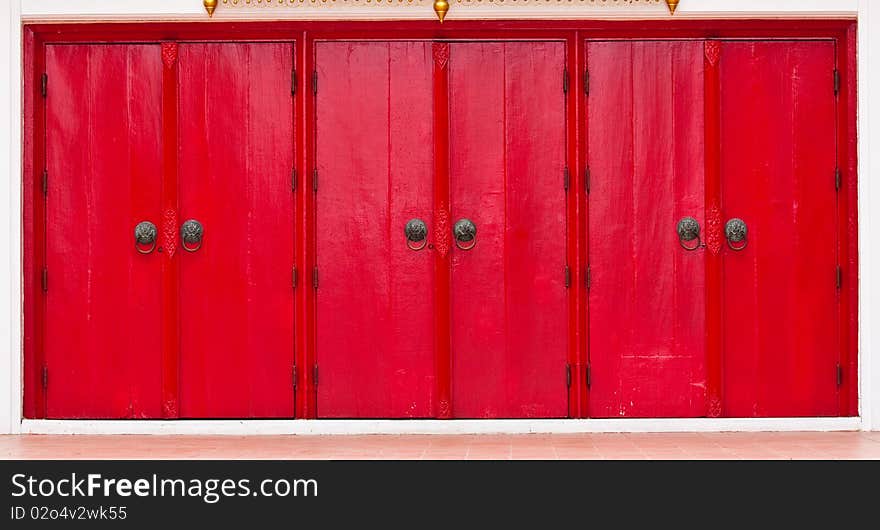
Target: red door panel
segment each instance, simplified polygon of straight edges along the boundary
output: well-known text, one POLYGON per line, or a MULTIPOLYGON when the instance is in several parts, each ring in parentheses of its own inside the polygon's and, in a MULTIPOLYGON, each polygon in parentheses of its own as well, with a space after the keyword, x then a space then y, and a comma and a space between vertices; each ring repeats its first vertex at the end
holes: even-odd
POLYGON ((180 266, 180 417, 292 417, 294 410, 292 375, 294 360, 292 268, 294 264, 293 197, 291 182, 293 163, 293 105, 290 86, 294 46, 288 43, 181 44, 179 51, 179 222, 196 218, 205 228, 201 248, 189 253, 178 247, 180 266))
POLYGON ((467 217, 477 226, 476 245, 470 252, 452 248, 451 340, 452 352, 453 416, 475 418, 565 417, 569 413, 565 373, 568 343, 567 294, 565 283, 566 210, 563 177, 565 162, 565 103, 561 82, 566 57, 563 42, 452 43, 449 62, 450 112, 450 185, 452 222, 467 217))
POLYGON ((703 250, 689 252, 681 248, 676 231, 677 220, 688 215, 697 219, 704 231, 703 43, 699 41, 640 42, 591 42, 586 45, 591 87, 588 99, 588 155, 591 180, 588 245, 591 283, 589 293, 590 415, 594 417, 690 417, 706 415, 705 283, 703 250))
POLYGON ((834 46, 832 42, 807 41, 799 42, 729 42, 722 44, 721 67, 722 186, 724 220, 735 217, 743 219, 748 226, 747 245, 743 251, 724 250, 724 414, 728 416, 817 416, 837 414, 836 364, 838 360, 838 296, 836 284, 837 210, 834 176, 836 163, 835 140, 835 97, 833 92, 834 46))
POLYGON ((430 250, 415 252, 407 248, 403 230, 409 219, 420 218, 431 225, 433 164, 431 44, 423 42, 337 42, 316 44, 318 83, 316 118, 317 163, 319 186, 316 201, 316 255, 320 277, 317 295, 317 359, 321 375, 317 389, 317 413, 319 417, 423 417, 432 416, 436 390, 433 348, 433 257, 430 250))
POLYGON ((47 414, 48 418, 149 418, 161 416, 159 254, 138 254, 134 245, 134 226, 144 220, 160 224, 162 63, 158 46, 132 45, 52 45, 45 48, 48 85, 46 122, 48 175, 46 261, 47 270, 45 360, 48 371, 47 414))

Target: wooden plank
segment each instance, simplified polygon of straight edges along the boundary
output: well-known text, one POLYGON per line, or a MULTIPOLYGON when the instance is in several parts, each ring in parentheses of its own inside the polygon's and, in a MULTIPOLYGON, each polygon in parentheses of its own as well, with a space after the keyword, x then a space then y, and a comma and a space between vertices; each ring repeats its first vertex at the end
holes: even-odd
POLYGON ((705 316, 703 251, 687 252, 680 247, 675 229, 679 218, 691 215, 703 224, 703 189, 702 42, 667 42, 589 43, 587 52, 591 78, 589 146, 590 165, 593 178, 590 197, 589 255, 592 278, 590 296, 591 417, 688 417, 705 415, 705 316))
POLYGON ((159 274, 159 255, 141 255, 134 249, 133 228, 141 220, 158 220, 161 166, 161 65, 158 46, 100 45, 60 45, 47 48, 47 70, 53 81, 49 86, 47 122, 49 186, 47 209, 47 267, 49 272, 45 342, 49 384, 47 418, 152 418, 160 416, 160 297, 155 285, 159 274))
POLYGON ((568 295, 565 288, 566 244, 565 194, 562 175, 566 162, 565 102, 561 84, 565 58, 564 43, 553 42, 451 44, 450 75, 451 165, 452 221, 467 217, 477 225, 477 244, 471 252, 453 248, 452 326, 453 354, 453 408, 456 417, 563 417, 568 415, 568 393, 565 370, 568 358, 568 295))
POLYGON ((316 44, 316 59, 319 83, 316 107, 316 161, 321 183, 316 200, 316 254, 321 280, 317 295, 317 360, 321 374, 317 390, 317 413, 319 417, 428 417, 435 414, 435 374, 433 314, 433 263, 431 251, 415 252, 407 248, 403 230, 408 219, 420 218, 430 223, 432 207, 432 54, 430 43, 338 42, 316 44))
POLYGON ((290 181, 293 164, 293 105, 289 92, 293 54, 291 43, 181 44, 180 48, 180 222, 194 218, 204 225, 204 241, 196 253, 179 249, 181 268, 181 313, 180 417, 293 417, 294 394, 291 376, 294 358, 292 267, 294 263, 293 198, 290 181))
POLYGON ((178 246, 179 208, 178 149, 179 144, 178 131, 178 82, 179 74, 178 63, 179 47, 176 42, 162 42, 161 49, 163 66, 162 133, 163 162, 161 192, 161 217, 157 223, 160 231, 158 252, 162 253, 161 264, 162 372, 162 418, 175 418, 179 417, 180 315, 180 270, 178 246))
POLYGON ((835 366, 839 360, 838 325, 836 196, 833 179, 835 168, 835 97, 833 93, 834 44, 830 42, 805 41, 799 42, 731 42, 723 44, 721 60, 722 144, 722 175, 725 219, 738 216, 748 223, 748 246, 742 252, 725 251, 724 298, 725 334, 725 411, 730 416, 825 416, 839 413, 835 366))

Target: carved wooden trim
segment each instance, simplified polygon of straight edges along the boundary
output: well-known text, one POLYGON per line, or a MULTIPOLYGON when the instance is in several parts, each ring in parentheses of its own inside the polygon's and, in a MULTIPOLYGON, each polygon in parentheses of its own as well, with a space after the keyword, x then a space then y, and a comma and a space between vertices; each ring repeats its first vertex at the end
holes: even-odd
POLYGON ((706 243, 707 247, 712 253, 716 255, 721 251, 723 234, 722 222, 720 209, 717 205, 713 205, 706 211, 706 243))
POLYGON ((161 54, 163 62, 166 68, 172 68, 175 64, 177 60, 178 54, 178 44, 175 42, 163 42, 161 45, 161 54))

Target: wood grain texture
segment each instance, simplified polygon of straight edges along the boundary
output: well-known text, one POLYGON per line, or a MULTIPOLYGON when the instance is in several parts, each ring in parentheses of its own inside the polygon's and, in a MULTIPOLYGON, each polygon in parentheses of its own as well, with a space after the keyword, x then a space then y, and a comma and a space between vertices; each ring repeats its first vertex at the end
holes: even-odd
POLYGON ((644 42, 593 42, 587 44, 587 62, 590 71, 589 122, 588 138, 591 178, 589 238, 589 257, 591 270, 590 309, 590 359, 592 370, 590 413, 592 417, 692 417, 706 414, 705 313, 703 251, 688 252, 680 248, 675 225, 683 216, 693 216, 703 225, 703 45, 700 41, 644 42))
POLYGON ((836 99, 833 92, 834 44, 829 41, 795 41, 787 42, 727 42, 722 45, 721 66, 721 152, 724 220, 738 216, 748 224, 748 246, 743 252, 724 251, 724 407, 726 416, 825 416, 839 413, 835 366, 840 358, 836 277, 838 238, 837 196, 834 186, 836 132, 835 125, 836 99))
POLYGON ((429 249, 417 252, 407 249, 403 226, 414 217, 431 224, 433 159, 432 116, 432 51, 430 42, 337 42, 316 44, 316 66, 319 80, 316 108, 316 158, 320 184, 316 199, 316 257, 321 280, 317 293, 317 360, 320 378, 317 390, 317 416, 322 417, 429 417, 435 413, 435 379, 433 297, 433 255, 429 249))
POLYGON ((293 417, 294 407, 292 376, 294 360, 294 323, 292 273, 294 262, 294 205, 291 179, 293 164, 293 106, 290 89, 293 47, 290 43, 180 44, 179 55, 180 89, 179 222, 195 218, 205 226, 202 249, 191 253, 179 248, 181 293, 180 416, 211 418, 293 417))
POLYGON ((158 223, 160 201, 162 69, 158 45, 55 45, 47 47, 47 71, 51 80, 47 100, 47 167, 50 175, 47 205, 47 248, 48 288, 46 295, 45 357, 49 379, 47 414, 48 418, 151 418, 160 417, 160 327, 159 254, 141 255, 134 248, 133 229, 142 219, 158 223))
POLYGON ((453 410, 456 417, 488 418, 565 417, 569 413, 565 371, 568 355, 568 299, 563 277, 566 263, 566 212, 563 179, 566 145, 565 102, 561 84, 566 52, 561 42, 452 43, 450 57, 450 178, 452 222, 469 217, 477 226, 476 246, 470 252, 452 248, 452 300, 453 410))

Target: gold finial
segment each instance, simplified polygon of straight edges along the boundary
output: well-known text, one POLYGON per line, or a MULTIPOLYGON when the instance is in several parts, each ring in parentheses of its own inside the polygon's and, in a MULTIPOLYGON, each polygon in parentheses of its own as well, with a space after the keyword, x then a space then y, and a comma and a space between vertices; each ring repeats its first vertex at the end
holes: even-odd
POLYGON ((217 6, 217 0, 203 0, 203 4, 205 9, 210 17, 212 16, 217 6))
POLYGON ((667 3, 671 13, 675 14, 674 13, 680 1, 681 0, 666 0, 666 4, 667 3))
POLYGON ((445 16, 449 9, 449 3, 445 0, 435 0, 433 4, 433 8, 437 15, 441 24, 444 20, 445 16))

